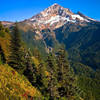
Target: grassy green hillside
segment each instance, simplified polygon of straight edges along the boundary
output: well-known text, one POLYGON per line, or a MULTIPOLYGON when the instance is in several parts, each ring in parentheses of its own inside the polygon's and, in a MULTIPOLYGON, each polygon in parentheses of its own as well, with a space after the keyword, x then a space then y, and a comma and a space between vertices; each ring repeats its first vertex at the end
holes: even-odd
POLYGON ((30 98, 35 97, 41 97, 41 95, 39 91, 31 85, 31 84, 22 74, 22 76, 17 73, 14 69, 7 65, 0 65, 0 100, 9 100, 9 98, 12 100, 16 100, 18 99, 25 100, 30 97, 30 98))

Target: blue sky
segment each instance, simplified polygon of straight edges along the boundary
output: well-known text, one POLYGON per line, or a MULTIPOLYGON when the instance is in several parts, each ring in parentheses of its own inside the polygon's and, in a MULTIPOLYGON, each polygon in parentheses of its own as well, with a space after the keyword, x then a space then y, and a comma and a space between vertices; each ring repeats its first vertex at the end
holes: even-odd
POLYGON ((76 13, 78 11, 79 11, 88 16, 95 19, 100 20, 100 0, 0 0, 0 21, 19 21, 29 18, 45 9, 46 8, 50 6, 55 3, 57 3, 62 6, 66 8, 68 8, 72 10, 72 11, 76 13))

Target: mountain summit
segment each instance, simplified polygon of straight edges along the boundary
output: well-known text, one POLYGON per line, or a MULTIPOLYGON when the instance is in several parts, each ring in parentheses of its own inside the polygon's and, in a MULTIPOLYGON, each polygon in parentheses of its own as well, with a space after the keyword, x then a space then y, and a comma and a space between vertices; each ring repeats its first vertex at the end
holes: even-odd
POLYGON ((55 3, 56 4, 54 4, 38 14, 29 19, 28 19, 23 22, 27 23, 35 28, 37 28, 37 27, 42 30, 43 29, 47 28, 54 29, 58 28, 62 26, 67 23, 82 23, 80 24, 85 23, 87 23, 91 21, 95 21, 95 20, 88 17, 80 13, 74 14, 76 13, 73 13, 70 9, 66 8, 63 7, 55 3))
MULTIPOLYGON (((56 3, 54 4, 51 6, 47 8, 43 11, 36 15, 28 19, 21 22, 22 23, 23 23, 32 27, 32 28, 41 30, 49 28, 49 29, 53 30, 58 28, 64 25, 64 24, 71 23, 79 24, 83 25, 92 21, 97 21, 84 15, 80 12, 76 13, 78 14, 72 12, 70 9, 66 8, 63 7, 56 3)), ((5 22, 1 22, 5 25, 11 26, 13 23, 9 22, 11 23, 5 22)))

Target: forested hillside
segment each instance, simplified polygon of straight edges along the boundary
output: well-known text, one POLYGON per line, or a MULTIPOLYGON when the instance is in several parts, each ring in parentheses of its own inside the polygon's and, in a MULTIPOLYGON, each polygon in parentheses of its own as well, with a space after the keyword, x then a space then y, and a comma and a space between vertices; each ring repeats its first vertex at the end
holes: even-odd
MULTIPOLYGON (((33 54, 32 53, 29 49, 27 49, 21 39, 19 29, 18 31, 18 26, 16 23, 13 29, 12 34, 10 34, 6 32, 6 34, 9 34, 9 40, 8 38, 4 41, 9 41, 9 43, 7 47, 3 49, 2 45, 6 45, 6 44, 1 43, 1 49, 0 56, 1 56, 0 63, 1 61, 0 69, 1 73, 0 78, 1 76, 0 83, 0 87, 1 89, 0 94, 0 98, 7 99, 12 98, 10 99, 15 99, 17 100, 19 98, 25 99, 30 98, 34 100, 34 98, 47 99, 47 100, 54 99, 71 99, 69 100, 75 99, 79 99, 83 98, 80 92, 80 96, 78 93, 80 89, 78 88, 76 78, 72 70, 71 69, 69 64, 64 55, 65 55, 65 51, 63 49, 59 49, 59 50, 56 56, 54 55, 56 54, 51 54, 47 56, 46 61, 41 58, 41 55, 38 50, 35 50, 33 54), (9 50, 7 58, 6 59, 6 54, 4 51, 4 49, 5 49, 5 51, 9 50), (30 83, 28 81, 29 79, 30 83), (57 55, 57 59, 56 57, 57 55)), ((1 29, 1 30, 5 30, 1 23, 2 28, 1 29)), ((4 37, 0 37, 2 38, 6 38, 5 35, 4 37)))
POLYGON ((100 23, 98 22, 90 22, 92 23, 88 23, 88 25, 84 26, 69 24, 65 25, 59 29, 57 29, 55 33, 56 33, 56 37, 59 42, 65 44, 66 48, 68 51, 69 55, 69 59, 76 62, 80 62, 89 66, 94 69, 100 69, 100 60, 99 62, 100 56, 100 37, 99 39, 100 35, 100 23))
POLYGON ((82 26, 78 25, 74 26, 74 24, 66 25, 54 31, 48 30, 50 29, 45 30, 41 30, 44 38, 40 39, 35 38, 36 32, 29 27, 29 30, 28 27, 24 29, 21 27, 22 23, 14 23, 16 24, 9 28, 11 29, 5 28, 0 22, 0 69, 1 73, 0 86, 1 90, 0 92, 1 98, 9 99, 7 97, 9 93, 9 95, 11 99, 24 98, 25 100, 30 99, 34 100, 34 98, 40 98, 40 100, 99 100, 100 96, 100 83, 99 85, 100 80, 99 75, 100 77, 99 71, 100 73, 99 64, 99 23, 93 23, 87 26, 82 26), (91 57, 95 57, 92 60, 94 61, 91 61, 91 57), (97 48, 93 48, 96 44, 97 48), (15 83, 19 83, 17 87, 15 83), (91 63, 87 63, 88 60, 91 63), (84 56, 87 55, 88 57, 84 56), (72 39, 73 41, 70 40, 72 39))

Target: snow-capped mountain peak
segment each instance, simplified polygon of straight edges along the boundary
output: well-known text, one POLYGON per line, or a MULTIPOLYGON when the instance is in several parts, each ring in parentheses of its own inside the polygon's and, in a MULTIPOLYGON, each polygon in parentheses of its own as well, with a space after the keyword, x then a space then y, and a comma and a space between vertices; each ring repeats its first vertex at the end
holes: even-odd
POLYGON ((93 19, 90 18, 78 13, 76 14, 73 13, 70 9, 66 8, 65 8, 61 6, 56 3, 54 4, 38 14, 27 20, 26 21, 26 22, 35 28, 37 28, 37 27, 42 30, 43 29, 48 28, 53 29, 58 28, 65 24, 69 22, 72 23, 86 23, 91 21, 92 20, 93 22, 93 19))

